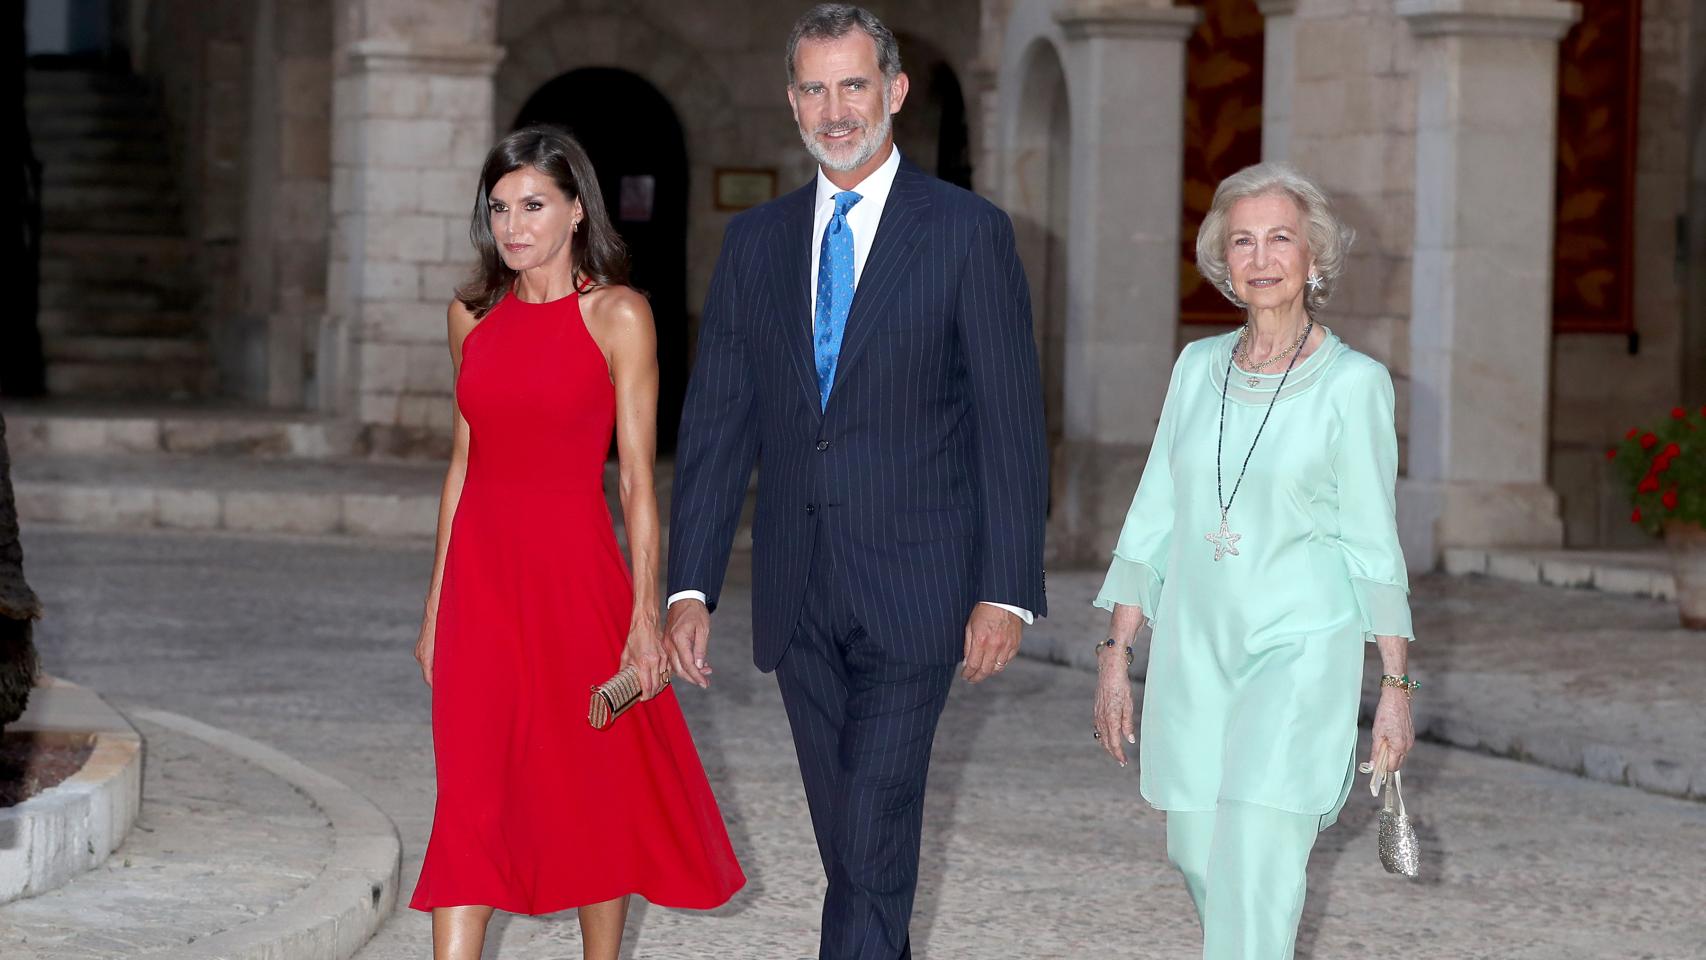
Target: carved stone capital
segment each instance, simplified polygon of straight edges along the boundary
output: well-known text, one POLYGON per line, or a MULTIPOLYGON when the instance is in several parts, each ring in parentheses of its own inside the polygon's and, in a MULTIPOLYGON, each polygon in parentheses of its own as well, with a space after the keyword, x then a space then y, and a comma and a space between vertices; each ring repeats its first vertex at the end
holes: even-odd
POLYGON ((1054 19, 1059 23, 1068 43, 1100 38, 1125 38, 1175 40, 1182 43, 1193 33, 1200 18, 1200 12, 1194 8, 1164 6, 1158 7, 1134 7, 1128 3, 1116 3, 1109 0, 1078 0, 1056 13, 1054 19))
POLYGON ((1415 36, 1492 36, 1559 41, 1580 18, 1581 12, 1579 3, 1557 0, 1395 0, 1394 9, 1398 16, 1406 20, 1415 36))

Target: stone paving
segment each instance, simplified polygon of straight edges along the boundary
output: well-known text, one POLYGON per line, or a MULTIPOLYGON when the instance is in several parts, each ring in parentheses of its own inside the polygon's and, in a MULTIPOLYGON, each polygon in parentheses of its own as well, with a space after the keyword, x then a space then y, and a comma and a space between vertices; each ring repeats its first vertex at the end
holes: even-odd
MULTIPOLYGON (((31 576, 50 608, 40 636, 48 669, 100 690, 117 704, 171 709, 271 744, 351 785, 388 811, 403 835, 405 899, 427 837, 433 796, 427 692, 410 657, 431 553, 424 545, 173 533, 102 534, 36 526, 25 531, 31 576)), ((1706 806, 1450 747, 1428 744, 1416 753, 1407 783, 1427 855, 1422 879, 1413 883, 1384 875, 1374 857, 1374 800, 1356 793, 1340 825, 1323 835, 1314 859, 1299 956, 1580 960, 1693 958, 1705 940, 1706 806)), ((1090 677, 1056 665, 1022 660, 989 685, 957 687, 937 741, 914 942, 920 958, 1077 957, 1185 958, 1196 950, 1196 922, 1182 887, 1164 861, 1163 817, 1136 797, 1135 768, 1121 771, 1101 756, 1088 735, 1090 677)), ((632 957, 798 958, 813 953, 821 878, 775 684, 748 666, 745 592, 737 575, 716 623, 714 688, 680 694, 752 883, 729 906, 706 915, 637 906, 630 929, 632 957)), ((1523 672, 1515 638, 1544 633, 1522 618, 1552 600, 1510 602, 1510 586, 1426 582, 1417 593, 1424 617, 1488 618, 1487 645, 1512 644, 1498 671, 1523 672)), ((572 916, 500 919, 489 957, 541 960, 579 956, 572 916)), ((363 960, 425 957, 429 938, 425 917, 403 910, 360 955, 363 960)), ((1558 594, 1559 617, 1597 619, 1609 639, 1626 598, 1558 594)), ((1075 631, 1070 598, 1051 575, 1061 636, 1075 631)), ((1651 689, 1623 686, 1626 702, 1641 705, 1651 689)), ((1568 656, 1586 661, 1590 645, 1583 642, 1568 656)))
MULTIPOLYGON (((1418 640, 1411 650, 1411 672, 1425 684, 1413 703, 1418 734, 1455 745, 1527 760, 1614 783, 1629 783, 1661 794, 1706 800, 1706 635, 1680 628, 1674 602, 1473 577, 1429 576, 1416 580, 1412 605, 1418 640)), ((1049 575, 1051 616, 1028 636, 1027 653, 1089 670, 1094 652, 1086 640, 1106 635, 1108 614, 1089 605, 1102 583, 1102 572, 1064 572, 1049 575)), ((1133 675, 1142 678, 1148 633, 1141 633, 1133 675)), ((1368 649, 1368 672, 1379 671, 1377 649, 1368 649)), ((1365 711, 1371 713, 1376 691, 1369 686, 1365 711)))
POLYGON ((128 840, 105 863, 56 890, 0 907, 0 955, 9 960, 97 960, 110 957, 174 956, 174 948, 272 912, 308 885, 324 868, 332 852, 332 831, 323 814, 288 784, 237 757, 214 750, 195 738, 132 718, 147 743, 143 808, 128 840))

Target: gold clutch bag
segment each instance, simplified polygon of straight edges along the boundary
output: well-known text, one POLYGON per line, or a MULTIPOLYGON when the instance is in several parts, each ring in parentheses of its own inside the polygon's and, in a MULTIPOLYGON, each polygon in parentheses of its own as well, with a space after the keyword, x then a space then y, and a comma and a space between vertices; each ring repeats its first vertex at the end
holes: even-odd
MULTIPOLYGON (((637 669, 629 665, 606 681, 591 688, 588 722, 594 729, 601 730, 608 728, 615 720, 641 700, 643 691, 637 669)), ((663 684, 667 685, 670 681, 666 679, 663 684)))

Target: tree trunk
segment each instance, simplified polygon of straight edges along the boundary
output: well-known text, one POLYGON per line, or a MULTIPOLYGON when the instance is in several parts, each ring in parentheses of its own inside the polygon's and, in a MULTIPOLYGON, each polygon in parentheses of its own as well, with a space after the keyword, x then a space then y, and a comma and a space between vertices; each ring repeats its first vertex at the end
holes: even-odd
POLYGON ((31 636, 32 621, 41 615, 40 603, 23 578, 23 558, 15 500, 10 478, 4 416, 0 413, 0 729, 13 722, 22 714, 37 675, 38 660, 31 636))

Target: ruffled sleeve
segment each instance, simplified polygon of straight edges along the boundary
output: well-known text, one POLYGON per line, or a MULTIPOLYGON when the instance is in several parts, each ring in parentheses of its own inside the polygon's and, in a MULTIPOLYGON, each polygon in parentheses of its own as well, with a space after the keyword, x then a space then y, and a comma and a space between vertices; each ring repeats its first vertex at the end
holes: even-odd
POLYGON ((1095 606, 1112 611, 1115 605, 1139 607, 1147 619, 1153 620, 1159 607, 1175 515, 1174 490, 1169 456, 1172 443, 1178 390, 1188 348, 1175 364, 1164 401, 1154 440, 1136 491, 1123 525, 1105 581, 1094 602, 1095 606))
POLYGON ((1342 414, 1342 429, 1332 463, 1338 487, 1339 545, 1343 552, 1366 640, 1381 636, 1414 638, 1406 567, 1397 531, 1395 493, 1398 458, 1393 387, 1387 370, 1371 359, 1354 373, 1342 414))

